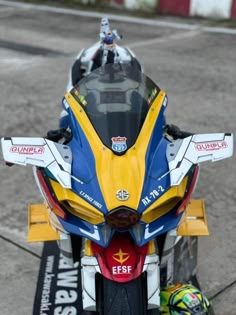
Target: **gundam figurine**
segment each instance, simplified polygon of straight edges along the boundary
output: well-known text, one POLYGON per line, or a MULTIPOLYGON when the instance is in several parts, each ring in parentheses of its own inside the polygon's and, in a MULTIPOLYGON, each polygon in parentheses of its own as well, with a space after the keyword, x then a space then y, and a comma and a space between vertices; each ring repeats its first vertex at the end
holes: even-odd
POLYGON ((85 49, 82 49, 76 58, 70 70, 69 75, 69 79, 66 90, 69 91, 84 77, 88 75, 90 72, 107 63, 118 63, 129 64, 137 68, 142 72, 142 68, 134 53, 127 47, 123 47, 116 44, 116 41, 121 39, 123 37, 115 30, 111 30, 108 18, 104 16, 101 20, 100 26, 99 41, 90 47, 85 49))
POLYGON ((101 21, 100 32, 100 39, 101 43, 100 48, 103 54, 102 59, 102 65, 106 64, 108 61, 108 55, 110 51, 111 53, 111 60, 113 57, 114 61, 112 62, 116 63, 120 62, 121 63, 122 61, 120 57, 116 48, 115 40, 119 40, 123 37, 118 34, 117 30, 110 30, 110 28, 109 21, 107 17, 103 17, 101 21))

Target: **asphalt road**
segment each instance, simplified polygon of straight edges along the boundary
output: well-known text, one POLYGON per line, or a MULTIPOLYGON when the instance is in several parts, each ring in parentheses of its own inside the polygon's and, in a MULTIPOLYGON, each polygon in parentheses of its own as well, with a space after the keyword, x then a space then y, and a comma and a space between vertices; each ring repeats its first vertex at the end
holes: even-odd
MULTIPOLYGON (((61 100, 67 84, 69 68, 80 49, 88 46, 98 40, 100 18, 71 15, 37 10, 33 7, 27 8, 7 6, 0 2, 0 136, 44 136, 48 129, 57 128, 61 100)), ((167 121, 197 133, 212 132, 235 132, 236 110, 236 34, 209 31, 201 26, 203 22, 175 19, 173 23, 187 23, 190 27, 180 27, 168 24, 172 19, 161 18, 162 25, 111 20, 111 25, 124 35, 122 44, 131 47, 142 63, 146 73, 162 88, 168 92, 169 102, 167 113, 167 121), (193 27, 197 22, 199 26, 193 27)), ((198 276, 203 290, 213 301, 216 315, 236 315, 236 224, 235 191, 236 159, 235 154, 232 158, 215 163, 209 162, 201 166, 201 172, 195 197, 205 199, 211 236, 200 238, 198 276)), ((0 282, 0 314, 25 315, 31 314, 41 250, 41 244, 26 245, 27 221, 27 204, 40 202, 41 198, 34 183, 31 169, 15 166, 7 169, 1 156, 0 163, 0 251, 1 255, 0 282)))

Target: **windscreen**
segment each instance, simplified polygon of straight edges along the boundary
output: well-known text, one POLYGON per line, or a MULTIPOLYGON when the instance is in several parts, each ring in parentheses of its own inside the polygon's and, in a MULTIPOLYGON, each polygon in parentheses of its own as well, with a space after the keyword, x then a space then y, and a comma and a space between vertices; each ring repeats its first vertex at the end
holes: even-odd
POLYGON ((134 144, 141 129, 150 107, 153 101, 158 94, 160 90, 152 81, 137 69, 128 65, 116 64, 108 64, 96 70, 79 82, 75 89, 71 91, 72 94, 83 107, 94 128, 104 145, 111 149, 118 154, 122 154, 134 144))

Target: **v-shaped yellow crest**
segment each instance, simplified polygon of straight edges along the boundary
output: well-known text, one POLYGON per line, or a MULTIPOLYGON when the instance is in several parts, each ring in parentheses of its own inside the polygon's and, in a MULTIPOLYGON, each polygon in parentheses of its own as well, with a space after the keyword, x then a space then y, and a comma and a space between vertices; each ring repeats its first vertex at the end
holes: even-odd
POLYGON ((121 248, 120 248, 118 252, 117 253, 112 255, 113 259, 121 264, 122 264, 128 260, 130 256, 128 253, 123 252, 121 248))

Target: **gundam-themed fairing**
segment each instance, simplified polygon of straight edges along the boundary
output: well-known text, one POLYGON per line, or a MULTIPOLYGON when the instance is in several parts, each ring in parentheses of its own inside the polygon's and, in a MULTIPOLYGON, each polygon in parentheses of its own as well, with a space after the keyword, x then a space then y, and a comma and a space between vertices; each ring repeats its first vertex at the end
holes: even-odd
POLYGON ((190 265, 188 259, 175 261, 180 245, 182 257, 192 255, 196 248, 197 236, 208 235, 208 231, 204 201, 191 199, 199 173, 199 164, 205 161, 217 161, 231 156, 233 151, 233 135, 224 133, 208 134, 191 134, 181 137, 168 133, 166 127, 165 112, 168 102, 167 95, 146 75, 130 65, 111 63, 98 68, 85 77, 64 96, 63 103, 64 109, 67 113, 69 123, 61 138, 56 142, 49 138, 18 138, 10 137, 1 139, 4 158, 9 164, 32 165, 36 181, 44 199, 44 203, 29 206, 29 241, 40 241, 57 240, 65 260, 72 265, 78 260, 81 266, 82 282, 83 310, 105 315, 122 314, 132 315, 155 314, 190 314, 201 315, 210 314, 210 305, 199 289, 189 283, 196 270, 196 264, 190 265), (185 274, 180 272, 180 264, 186 264, 185 274))

